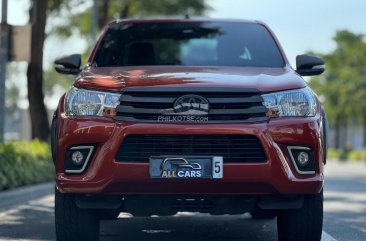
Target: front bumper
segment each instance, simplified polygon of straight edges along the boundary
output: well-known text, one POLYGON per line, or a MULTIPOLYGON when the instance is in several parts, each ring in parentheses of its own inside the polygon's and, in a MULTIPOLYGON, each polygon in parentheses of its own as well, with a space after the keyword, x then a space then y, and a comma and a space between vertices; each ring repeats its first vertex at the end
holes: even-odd
POLYGON ((122 122, 103 117, 94 117, 93 120, 85 118, 73 118, 67 117, 59 111, 57 115, 56 146, 56 178, 57 186, 61 192, 92 194, 114 194, 123 195, 148 194, 219 195, 273 194, 307 194, 320 192, 323 186, 323 134, 322 116, 319 114, 314 117, 302 118, 280 118, 266 122, 243 124, 155 124, 122 122), (173 179, 151 179, 149 175, 149 163, 122 163, 114 161, 117 151, 126 136, 133 134, 197 134, 228 135, 233 134, 254 135, 258 137, 262 144, 266 153, 267 159, 265 163, 231 163, 224 164, 224 179, 207 179, 191 180, 173 179), (64 162, 66 150, 71 146, 81 144, 96 144, 96 149, 88 167, 82 174, 73 175, 64 173, 64 162), (316 164, 315 174, 302 175, 298 173, 290 159, 287 147, 296 145, 309 147, 313 150, 316 164))

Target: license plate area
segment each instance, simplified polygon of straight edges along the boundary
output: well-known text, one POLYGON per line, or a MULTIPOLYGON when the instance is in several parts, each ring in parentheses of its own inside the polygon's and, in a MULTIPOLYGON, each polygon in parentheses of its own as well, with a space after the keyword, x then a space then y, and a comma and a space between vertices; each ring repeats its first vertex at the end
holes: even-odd
POLYGON ((150 178, 159 178, 182 179, 201 179, 199 178, 208 179, 218 179, 223 178, 223 157, 217 156, 151 156, 150 159, 150 178))

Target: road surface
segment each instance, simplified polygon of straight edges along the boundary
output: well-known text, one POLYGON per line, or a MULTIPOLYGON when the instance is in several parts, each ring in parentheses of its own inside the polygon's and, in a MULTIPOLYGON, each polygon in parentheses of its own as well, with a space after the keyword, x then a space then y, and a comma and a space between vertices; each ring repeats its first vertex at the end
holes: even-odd
MULTIPOLYGON (((127 214, 121 214, 117 221, 101 221, 101 241, 115 241, 119 240, 130 241, 141 240, 178 241, 189 240, 194 241, 198 240, 223 241, 237 240, 254 241, 276 241, 277 237, 275 220, 263 221, 251 220, 249 215, 221 216, 214 216, 190 213, 182 213, 176 216, 167 217, 132 218, 127 214)), ((366 163, 346 163, 330 162, 326 167, 325 202, 325 209, 323 241, 366 241, 366 163)), ((53 183, 49 183, 0 193, 0 240, 55 240, 53 213, 53 183)))

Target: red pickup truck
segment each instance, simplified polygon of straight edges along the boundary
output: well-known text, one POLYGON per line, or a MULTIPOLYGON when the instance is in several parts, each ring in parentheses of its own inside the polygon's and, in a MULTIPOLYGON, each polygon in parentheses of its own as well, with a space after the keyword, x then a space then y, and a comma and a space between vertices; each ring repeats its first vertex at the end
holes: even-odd
POLYGON ((277 39, 266 25, 257 21, 198 19, 147 19, 143 20, 116 20, 106 26, 85 65, 81 69, 81 55, 75 54, 55 60, 55 70, 60 73, 77 75, 73 86, 61 98, 52 122, 52 150, 56 171, 55 212, 56 234, 59 241, 99 240, 99 219, 114 219, 123 211, 137 216, 172 215, 184 211, 218 214, 239 214, 249 212, 255 218, 277 218, 278 235, 279 241, 317 241, 321 240, 323 212, 323 167, 326 162, 327 138, 327 120, 319 100, 301 76, 319 75, 324 71, 324 62, 319 58, 307 55, 296 56, 296 70, 291 67, 277 39))

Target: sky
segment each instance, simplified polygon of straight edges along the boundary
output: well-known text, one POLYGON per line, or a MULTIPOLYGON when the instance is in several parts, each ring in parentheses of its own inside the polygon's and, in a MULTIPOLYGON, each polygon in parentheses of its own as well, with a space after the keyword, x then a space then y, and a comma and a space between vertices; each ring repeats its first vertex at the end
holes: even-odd
MULTIPOLYGON (((288 0, 207 0, 208 4, 214 9, 208 13, 208 17, 217 18, 228 18, 258 20, 265 22, 274 32, 283 47, 292 66, 295 66, 295 56, 310 51, 321 53, 326 53, 331 51, 335 48, 335 44, 332 39, 337 30, 341 30, 346 29, 359 34, 366 34, 366 0, 288 0)), ((8 23, 15 25, 21 25, 26 24, 28 20, 27 11, 29 4, 29 0, 8 0, 8 23)), ((79 49, 83 47, 82 43, 78 44, 73 41, 73 44, 65 44, 55 48, 54 41, 50 40, 46 42, 44 51, 46 66, 50 66, 54 59, 58 56, 80 52, 79 49)), ((20 78, 20 83, 25 77, 25 73, 20 78)))

